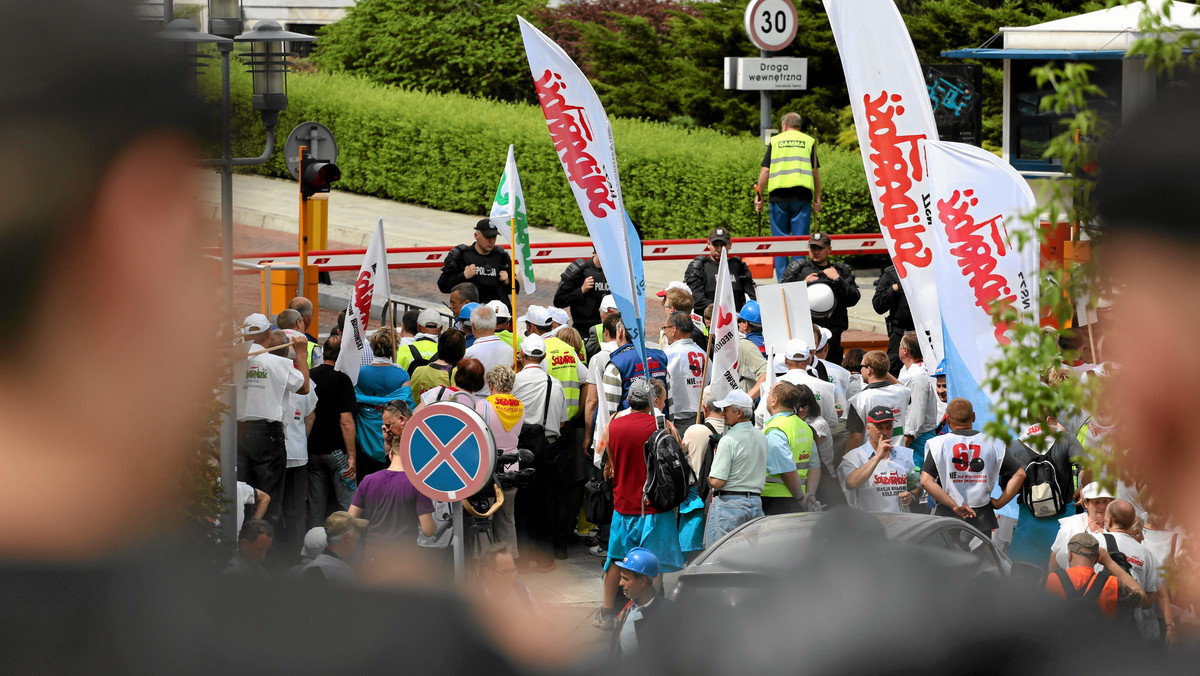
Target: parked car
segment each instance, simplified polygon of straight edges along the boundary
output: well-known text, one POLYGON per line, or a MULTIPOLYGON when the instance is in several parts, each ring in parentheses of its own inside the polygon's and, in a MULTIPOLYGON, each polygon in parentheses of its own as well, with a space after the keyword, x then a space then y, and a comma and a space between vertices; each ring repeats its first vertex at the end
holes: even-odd
POLYGON ((938 566, 953 574, 1002 580, 1013 579, 1023 585, 1038 586, 1044 581, 1042 570, 1033 565, 1013 562, 976 528, 955 518, 903 513, 867 513, 842 510, 840 515, 836 512, 792 514, 763 517, 741 525, 705 551, 681 573, 670 595, 677 600, 694 594, 720 596, 728 603, 736 603, 739 596, 758 586, 757 579, 782 574, 790 576, 800 569, 807 575, 819 567, 812 562, 825 563, 830 571, 838 570, 837 557, 851 556, 860 547, 887 547, 885 558, 908 557, 919 561, 921 566, 938 566))

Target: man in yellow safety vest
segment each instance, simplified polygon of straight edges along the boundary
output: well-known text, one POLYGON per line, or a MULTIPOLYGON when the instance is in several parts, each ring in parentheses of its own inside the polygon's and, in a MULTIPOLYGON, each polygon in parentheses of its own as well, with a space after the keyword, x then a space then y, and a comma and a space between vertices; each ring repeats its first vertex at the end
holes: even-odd
POLYGON ((814 496, 821 477, 819 457, 814 451, 814 435, 807 423, 795 413, 801 402, 799 387, 785 380, 776 383, 767 396, 769 417, 763 429, 768 441, 767 476, 762 495, 763 511, 768 515, 813 510, 814 496))
MULTIPOLYGON (((821 203, 818 169, 819 165, 815 149, 816 143, 814 138, 799 131, 803 120, 798 113, 788 112, 781 120, 782 131, 773 137, 767 148, 758 180, 755 210, 761 212, 765 198, 770 202, 769 215, 772 236, 806 237, 809 233, 812 215, 819 211, 821 203)), ((777 256, 774 260, 777 279, 781 279, 783 272, 789 261, 787 256, 777 256)))

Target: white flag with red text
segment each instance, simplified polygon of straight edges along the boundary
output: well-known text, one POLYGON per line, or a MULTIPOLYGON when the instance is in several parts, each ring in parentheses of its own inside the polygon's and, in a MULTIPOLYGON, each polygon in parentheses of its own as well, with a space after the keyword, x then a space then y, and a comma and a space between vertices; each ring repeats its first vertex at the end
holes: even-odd
POLYGON ((362 266, 354 284, 353 293, 347 308, 340 352, 334 368, 348 375, 353 383, 357 384, 363 350, 369 350, 366 335, 373 301, 378 300, 378 305, 385 305, 390 298, 390 283, 387 264, 387 252, 384 237, 383 220, 379 219, 377 226, 365 254, 362 266))
POLYGON ((986 150, 971 145, 933 140, 923 142, 930 174, 931 199, 934 210, 934 246, 941 312, 949 397, 965 397, 973 403, 978 428, 991 417, 989 410, 997 395, 982 389, 989 363, 998 356, 1001 346, 1008 343, 1007 324, 995 322, 988 309, 994 302, 1017 310, 1019 321, 1038 322, 1040 246, 1031 222, 1024 217, 1034 212, 1038 203, 1027 182, 1005 161, 986 150), (1019 249, 1011 235, 1014 230, 1026 230, 1029 236, 1019 249))
POLYGON ((737 330, 737 313, 727 259, 727 247, 721 249, 721 258, 716 278, 715 292, 709 339, 712 346, 709 379, 713 400, 721 400, 739 385, 738 362, 738 352, 739 340, 737 330))
POLYGON ((926 361, 936 364, 944 357, 933 253, 933 216, 927 168, 919 141, 939 139, 921 66, 902 18, 892 0, 823 0, 843 66, 869 188, 885 242, 909 304, 926 361))
POLYGON ((587 228, 628 335, 641 359, 645 362, 645 287, 639 238, 624 208, 611 126, 600 99, 583 73, 557 44, 524 19, 518 16, 521 33, 536 91, 558 157, 587 228))

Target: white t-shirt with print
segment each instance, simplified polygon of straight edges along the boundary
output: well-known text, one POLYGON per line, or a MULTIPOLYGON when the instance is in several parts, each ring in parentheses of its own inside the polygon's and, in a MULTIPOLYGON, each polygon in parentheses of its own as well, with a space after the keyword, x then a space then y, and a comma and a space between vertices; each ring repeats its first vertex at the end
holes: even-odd
POLYGON ((315 386, 310 382, 310 390, 307 394, 301 395, 294 393, 290 395, 289 417, 285 424, 286 467, 291 468, 305 465, 308 461, 307 440, 307 433, 305 419, 314 412, 318 399, 315 386))
POLYGON ((299 390, 304 385, 304 378, 291 359, 268 353, 248 357, 242 369, 235 365, 237 396, 238 421, 261 420, 276 422, 285 422, 290 394, 299 390))
POLYGON ((874 473, 856 489, 849 489, 846 485, 846 479, 851 473, 867 464, 875 450, 868 442, 846 454, 838 468, 838 472, 849 503, 853 506, 865 511, 896 512, 901 511, 900 493, 907 491, 907 472, 914 468, 911 449, 901 446, 894 446, 888 459, 879 462, 874 473))

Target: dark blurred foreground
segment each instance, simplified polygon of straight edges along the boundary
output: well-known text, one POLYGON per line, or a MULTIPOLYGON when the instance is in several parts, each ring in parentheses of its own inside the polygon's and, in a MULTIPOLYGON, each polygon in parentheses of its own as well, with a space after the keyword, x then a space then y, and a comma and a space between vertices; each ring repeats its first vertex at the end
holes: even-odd
MULTIPOLYGON (((955 554, 886 541, 870 515, 833 513, 821 533, 793 553, 776 549, 755 575, 747 575, 710 594, 680 594, 637 655, 619 668, 622 673, 669 674, 855 673, 938 674, 1196 673, 1194 655, 1189 651, 1152 649, 1112 624, 1070 616, 1063 605, 1027 581, 1002 583, 955 554)), ((573 666, 552 668, 536 656, 518 663, 484 626, 507 619, 440 589, 316 588, 299 582, 247 583, 197 568, 179 554, 145 553, 93 565, 9 563, 0 568, 0 674, 308 674, 398 671, 431 675, 608 672, 602 661, 584 655, 573 666)), ((539 630, 548 654, 559 636, 539 630)))

